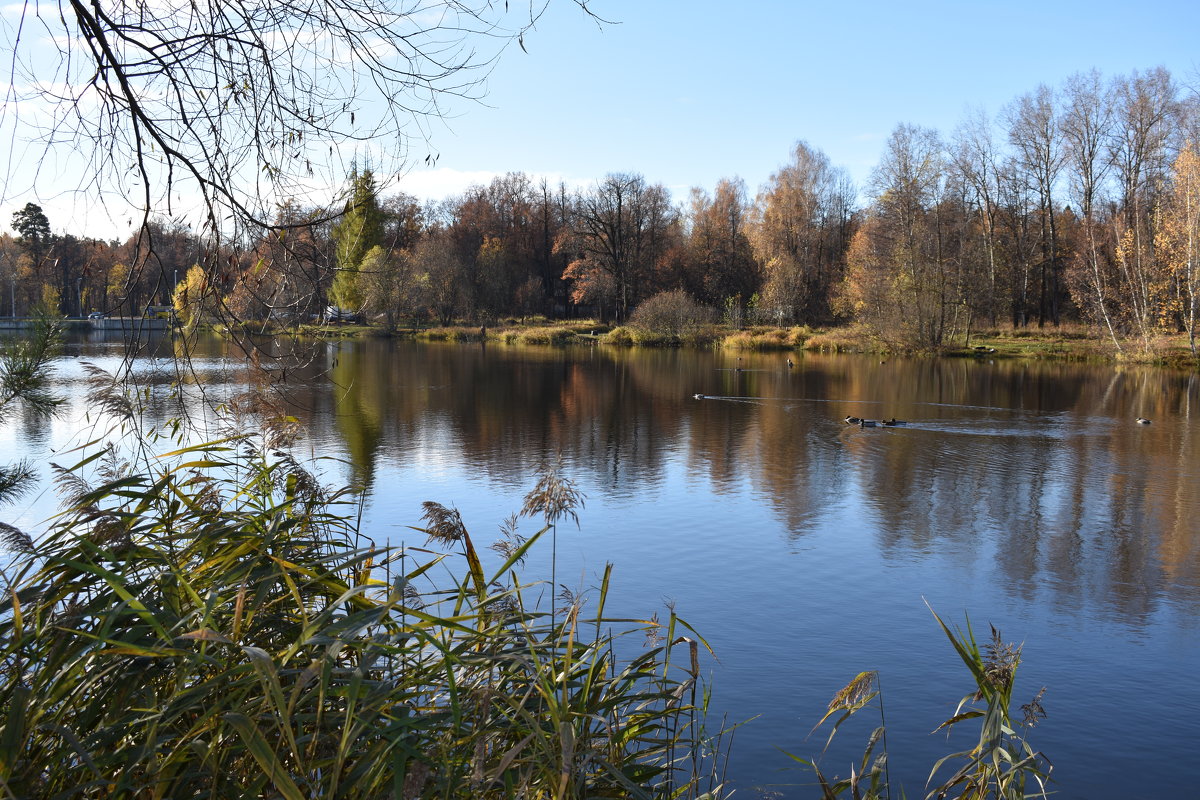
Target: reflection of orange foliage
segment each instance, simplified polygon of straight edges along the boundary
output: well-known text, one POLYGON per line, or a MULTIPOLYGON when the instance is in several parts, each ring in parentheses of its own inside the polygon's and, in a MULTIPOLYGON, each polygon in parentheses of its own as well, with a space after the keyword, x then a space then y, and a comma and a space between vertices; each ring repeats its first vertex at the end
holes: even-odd
POLYGON ((544 455, 561 450, 580 475, 627 497, 658 485, 670 463, 685 463, 689 480, 702 481, 709 493, 737 497, 749 487, 792 537, 814 532, 849 501, 884 554, 945 552, 990 559, 1013 593, 1031 598, 1051 584, 1063 599, 1099 591, 1118 609, 1138 610, 1155 592, 1200 586, 1200 537, 1196 532, 1195 465, 1200 457, 1200 441, 1189 426, 1165 423, 1188 415, 1193 376, 1147 368, 1110 369, 1069 363, 1001 362, 990 366, 971 359, 888 360, 808 353, 790 370, 782 354, 731 353, 682 349, 472 347, 366 340, 341 343, 333 373, 340 414, 331 414, 330 387, 316 377, 325 364, 306 365, 292 388, 293 412, 321 441, 321 429, 335 426, 358 476, 368 481, 376 464, 407 442, 436 442, 447 462, 475 465, 494 478, 520 484, 544 455), (1039 414, 1022 435, 1020 417, 977 407, 982 400, 995 409, 1054 409, 1086 425, 1061 424, 1039 414), (848 414, 909 419, 908 428, 863 430, 840 422, 848 414), (1139 413, 1156 420, 1148 429, 1131 423, 1139 413), (1116 421, 1111 431, 1098 414, 1116 421), (933 386, 940 406, 929 405, 933 386), (752 403, 713 397, 754 398, 752 403))

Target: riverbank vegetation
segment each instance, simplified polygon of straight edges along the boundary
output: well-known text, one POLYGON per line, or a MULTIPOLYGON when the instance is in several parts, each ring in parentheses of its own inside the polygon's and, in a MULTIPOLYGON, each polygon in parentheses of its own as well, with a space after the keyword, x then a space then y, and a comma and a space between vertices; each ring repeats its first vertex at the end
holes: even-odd
MULTIPOLYGON (((588 319, 629 329, 612 337, 623 342, 717 341, 705 324, 721 323, 732 346, 767 347, 760 330, 808 328, 832 337, 871 341, 873 349, 938 351, 974 347, 981 332, 1010 331, 1014 341, 1030 331, 1051 340, 1082 341, 1061 331, 1085 331, 1093 352, 1130 360, 1162 360, 1164 340, 1181 342, 1194 360, 1200 296, 1199 101, 1162 68, 1104 78, 1088 71, 1020 95, 990 118, 977 111, 948 133, 903 123, 891 133, 869 182, 858 188, 824 154, 802 141, 755 195, 736 177, 678 198, 638 173, 611 174, 578 191, 514 172, 442 202, 424 205, 405 193, 385 193, 367 164, 353 167, 343 196, 318 207, 285 202, 268 228, 220 246, 175 223, 159 221, 125 243, 86 241, 53 230, 39 207, 29 204, 12 217, 17 237, 0 241, 14 316, 42 301, 75 316, 95 311, 139 315, 146 305, 174 303, 185 322, 290 327, 318 323, 330 309, 388 331, 412 328, 503 328, 502 319, 588 319), (663 296, 693 305, 685 318, 652 311, 663 296)), ((507 340, 559 340, 547 331, 506 335, 507 340)))
MULTIPOLYGON (((934 611, 934 618, 973 679, 975 689, 960 700, 952 715, 935 729, 949 736, 953 728, 977 720, 980 726, 979 737, 969 749, 941 757, 931 768, 926 787, 926 798, 974 798, 1019 799, 1049 797, 1048 785, 1053 767, 1044 754, 1031 748, 1027 736, 1046 714, 1042 703, 1045 687, 1018 709, 1013 707, 1016 674, 1021 661, 1021 646, 1005 642, 994 626, 988 642, 980 646, 968 621, 965 630, 951 627, 934 611)), ((823 800, 846 796, 860 800, 879 800, 904 795, 903 787, 893 784, 889 763, 886 716, 880 674, 873 670, 862 672, 835 694, 817 728, 833 720, 826 744, 826 750, 844 723, 859 714, 878 715, 880 724, 871 731, 860 760, 847 778, 826 777, 818 761, 789 756, 815 772, 823 800)))
MULTIPOLYGON (((17 555, 5 569, 0 612, 0 783, 7 797, 472 797, 696 797, 720 790, 721 731, 704 728, 707 693, 699 670, 704 643, 680 618, 616 619, 605 613, 612 569, 589 591, 562 597, 555 616, 529 600, 542 590, 522 583, 519 566, 545 530, 521 535, 512 519, 488 560, 452 508, 425 503, 426 548, 377 547, 355 524, 358 497, 329 489, 285 452, 295 424, 263 418, 257 435, 233 434, 217 442, 150 457, 145 449, 158 435, 140 437, 132 457, 113 446, 76 454, 80 463, 54 471, 66 506, 43 538, 5 528, 4 543, 17 555)), ((127 397, 110 385, 105 407, 121 414, 133 410, 127 397)))

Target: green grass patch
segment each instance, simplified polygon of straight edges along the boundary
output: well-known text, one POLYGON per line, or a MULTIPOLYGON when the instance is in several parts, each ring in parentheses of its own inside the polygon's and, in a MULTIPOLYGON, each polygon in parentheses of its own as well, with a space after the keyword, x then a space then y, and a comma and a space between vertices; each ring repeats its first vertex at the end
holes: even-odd
POLYGON ((423 341, 450 342, 477 342, 482 340, 484 336, 479 327, 471 326, 446 326, 442 327, 436 327, 419 330, 413 335, 415 339, 423 341))

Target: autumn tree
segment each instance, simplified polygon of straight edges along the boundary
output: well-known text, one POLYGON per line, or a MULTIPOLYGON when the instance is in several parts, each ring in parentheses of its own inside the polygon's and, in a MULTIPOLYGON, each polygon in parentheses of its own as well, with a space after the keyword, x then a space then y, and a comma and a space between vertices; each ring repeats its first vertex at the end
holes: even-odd
POLYGON ((187 328, 194 328, 201 323, 215 321, 218 317, 219 297, 214 285, 205 269, 199 265, 193 265, 178 284, 175 289, 172 303, 179 321, 187 328))
POLYGON ((564 274, 576 283, 575 302, 596 301, 610 292, 618 316, 623 319, 648 287, 659 260, 669 249, 676 219, 667 190, 661 185, 649 185, 640 174, 611 174, 578 198, 570 230, 560 246, 575 255, 564 274))
POLYGON ((880 334, 912 347, 940 347, 953 325, 957 305, 962 301, 952 259, 944 247, 945 222, 941 210, 946 179, 946 161, 937 131, 910 125, 900 125, 893 131, 886 144, 884 156, 872 175, 871 185, 876 197, 861 230, 856 233, 849 252, 845 298, 850 307, 880 334))
POLYGON ((424 208, 415 197, 401 191, 385 196, 378 202, 382 219, 382 246, 388 251, 392 252, 411 249, 417 244, 424 232, 426 225, 424 208))
POLYGON ((1200 148, 1194 140, 1189 140, 1175 160, 1171 176, 1171 190, 1164 203, 1162 211, 1157 217, 1156 245, 1176 288, 1163 308, 1168 322, 1176 321, 1187 332, 1189 345, 1193 356, 1197 355, 1197 315, 1200 310, 1200 148))
POLYGON ((1160 67, 1145 73, 1137 72, 1117 80, 1114 87, 1115 121, 1109 149, 1119 193, 1122 213, 1111 218, 1115 248, 1115 271, 1126 325, 1136 332, 1144 349, 1149 347, 1152 334, 1157 322, 1156 308, 1162 303, 1169 288, 1166 269, 1158 260, 1154 247, 1153 210, 1166 185, 1166 175, 1170 161, 1177 118, 1177 91, 1168 71, 1160 67))
POLYGON ((16 317, 16 287, 18 272, 18 263, 23 255, 22 251, 15 238, 7 233, 0 233, 0 302, 0 309, 7 310, 7 316, 16 317))
POLYGON ((561 233, 569 224, 572 205, 566 186, 561 181, 554 187, 544 177, 536 187, 534 202, 534 221, 533 246, 535 273, 541 284, 541 299, 551 313, 566 313, 568 297, 564 290, 563 274, 567 263, 561 252, 555 246, 561 233))
POLYGON ((322 312, 321 298, 332 279, 334 254, 327 227, 322 224, 323 212, 319 209, 302 207, 293 200, 280 204, 276 212, 274 229, 263 233, 248 254, 248 265, 238 283, 238 292, 249 306, 229 301, 231 314, 250 313, 251 307, 264 318, 295 319, 307 320, 322 312))
POLYGON ((973 111, 956 129, 950 148, 950 158, 969 197, 977 222, 976 227, 982 251, 982 273, 976 283, 976 295, 973 299, 973 309, 994 326, 1003 309, 1002 288, 1008 265, 1001 240, 1001 156, 993 134, 991 122, 982 111, 973 111))
POLYGON ((428 280, 423 284, 414 262, 413 250, 388 250, 377 245, 365 254, 361 267, 361 286, 364 296, 365 309, 371 314, 381 316, 389 330, 395 329, 401 315, 413 316, 423 312, 422 301, 427 292, 428 280))
POLYGON ((1062 289, 1054 197, 1054 192, 1063 163, 1063 150, 1053 91, 1043 84, 1033 92, 1021 96, 1005 110, 1009 140, 1015 151, 1015 162, 1021 177, 1036 193, 1041 248, 1037 264, 1024 267, 1036 266, 1038 292, 1037 319, 1039 327, 1048 322, 1058 324, 1062 289))
POLYGON ((473 186, 456 203, 446 233, 455 244, 466 270, 466 277, 476 310, 486 317, 498 316, 511 306, 516 290, 535 269, 531 247, 533 235, 533 183, 525 173, 510 173, 493 179, 487 186, 473 186))
POLYGON ((123 267, 109 274, 109 308, 128 316, 140 316, 147 304, 166 305, 172 303, 174 290, 194 264, 210 263, 214 285, 228 285, 234 276, 226 259, 208 259, 208 254, 216 252, 204 245, 187 224, 177 220, 155 219, 149 221, 114 252, 112 259, 123 267))
POLYGON ((687 238, 684 283, 704 303, 718 307, 729 297, 749 297, 758 290, 760 278, 758 266, 747 232, 750 210, 745 184, 740 178, 719 180, 713 196, 700 189, 693 189, 688 213, 690 222, 687 238))
POLYGON ((832 318, 831 295, 842 278, 843 257, 851 234, 853 189, 844 170, 834 167, 824 153, 803 142, 797 142, 790 162, 771 176, 758 198, 750 229, 750 241, 763 273, 762 305, 778 325, 788 321, 827 322, 832 318))
POLYGON ((422 240, 413 251, 411 262, 415 284, 418 288, 424 303, 433 317, 442 325, 448 325, 458 316, 466 315, 470 310, 470 299, 464 279, 466 268, 452 241, 443 233, 435 233, 422 240))
POLYGON ((1102 203, 1105 179, 1112 165, 1108 153, 1113 124, 1113 97, 1097 70, 1077 74, 1068 78, 1065 88, 1065 106, 1061 122, 1065 148, 1064 165, 1069 193, 1079 211, 1082 240, 1075 249, 1071 281, 1077 302, 1103 324, 1116 348, 1122 350, 1121 340, 1114 322, 1118 300, 1109 274, 1106 242, 1109 237, 1098 212, 1102 203))

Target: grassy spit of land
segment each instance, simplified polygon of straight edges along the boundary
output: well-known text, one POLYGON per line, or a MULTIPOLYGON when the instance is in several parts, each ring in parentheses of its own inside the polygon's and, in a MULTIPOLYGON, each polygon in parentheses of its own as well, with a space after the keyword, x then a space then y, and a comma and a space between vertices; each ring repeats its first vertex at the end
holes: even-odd
POLYGON ((374 324, 273 327, 253 324, 243 327, 246 332, 329 338, 401 337, 425 341, 487 343, 510 345, 562 345, 578 343, 636 347, 701 347, 745 351, 776 351, 929 355, 947 357, 971 357, 1068 360, 1100 362, 1144 363, 1183 368, 1198 368, 1200 361, 1191 352, 1185 334, 1159 335, 1150 341, 1126 340, 1119 347, 1096 328, 1080 325, 1047 326, 1042 328, 987 327, 936 348, 907 346, 860 325, 820 327, 800 326, 781 327, 761 325, 736 328, 726 325, 695 326, 682 331, 656 331, 632 325, 611 325, 590 319, 553 321, 543 318, 505 319, 491 325, 403 326, 392 328, 374 324))

